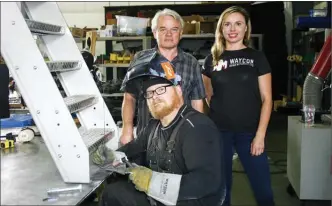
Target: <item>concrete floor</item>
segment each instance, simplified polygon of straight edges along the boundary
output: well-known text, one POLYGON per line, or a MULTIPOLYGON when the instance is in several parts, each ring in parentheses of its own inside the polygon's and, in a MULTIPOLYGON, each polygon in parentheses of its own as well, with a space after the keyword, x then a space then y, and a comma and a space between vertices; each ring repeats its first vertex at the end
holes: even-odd
MULTIPOLYGON (((266 147, 270 161, 270 165, 272 184, 276 206, 330 206, 332 201, 305 201, 304 205, 302 200, 301 202, 295 195, 294 197, 290 196, 287 192, 287 187, 289 184, 287 177, 286 170, 286 161, 287 157, 286 153, 287 149, 287 116, 282 114, 274 113, 273 112, 267 135, 267 143, 266 147), (279 162, 276 167, 275 161, 279 162)), ((241 164, 238 159, 234 160, 233 170, 241 172, 234 172, 233 177, 232 200, 232 206, 257 206, 246 175, 242 173, 242 168, 241 164)), ((88 200, 81 205, 88 206, 97 205, 97 203, 92 200, 88 200)))

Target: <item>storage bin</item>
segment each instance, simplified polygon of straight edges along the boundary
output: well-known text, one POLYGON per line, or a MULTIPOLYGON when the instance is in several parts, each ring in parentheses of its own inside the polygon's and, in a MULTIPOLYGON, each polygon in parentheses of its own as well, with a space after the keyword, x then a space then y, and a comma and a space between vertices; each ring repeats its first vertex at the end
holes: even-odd
POLYGON ((31 115, 19 114, 12 114, 9 118, 3 119, 1 119, 1 128, 8 128, 23 127, 30 126, 34 125, 33 119, 31 115))
POLYGON ((327 15, 327 9, 313 9, 309 11, 310 17, 326 17, 327 15))
POLYGON ((117 21, 117 32, 119 35, 132 36, 145 36, 146 34, 146 30, 149 19, 147 18, 132 17, 128 16, 124 16, 116 15, 117 21))

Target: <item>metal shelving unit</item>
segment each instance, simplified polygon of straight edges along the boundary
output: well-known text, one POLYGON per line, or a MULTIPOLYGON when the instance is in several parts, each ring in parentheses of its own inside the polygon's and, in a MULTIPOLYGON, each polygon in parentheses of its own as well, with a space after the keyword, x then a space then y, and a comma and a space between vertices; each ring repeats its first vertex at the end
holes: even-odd
POLYGON ((331 29, 321 28, 317 28, 319 29, 313 29, 303 33, 305 34, 303 35, 311 35, 316 34, 322 32, 324 32, 325 37, 325 41, 327 37, 331 31, 331 29))
POLYGON ((151 39, 151 37, 149 36, 116 36, 114 37, 97 37, 97 41, 105 41, 109 40, 118 41, 136 40, 144 40, 151 39))
MULTIPOLYGON (((127 41, 142 40, 142 42, 143 50, 147 49, 151 47, 151 41, 152 37, 150 36, 126 36, 120 37, 122 36, 117 36, 115 37, 97 37, 96 41, 127 41)), ((78 43, 85 41, 85 38, 75 38, 75 41, 78 43)))
MULTIPOLYGON (((182 39, 197 39, 202 40, 207 39, 211 39, 215 38, 215 34, 184 34, 183 36, 182 34, 182 39)), ((258 50, 263 51, 263 35, 261 34, 251 34, 251 38, 257 38, 258 40, 258 50)), ((202 66, 204 61, 204 59, 198 59, 199 64, 202 66)))
POLYGON ((107 67, 105 68, 110 67, 125 68, 129 67, 130 64, 121 64, 113 63, 110 63, 106 64, 98 64, 95 66, 100 67, 107 67))
MULTIPOLYGON (((151 48, 151 41, 152 37, 150 36, 118 36, 114 37, 97 37, 96 41, 134 41, 141 40, 142 42, 142 49, 145 50, 151 48)), ((97 67, 106 68, 112 68, 113 70, 113 80, 115 81, 117 78, 117 68, 128 68, 130 64, 122 64, 111 63, 107 64, 100 64, 96 65, 97 67)), ((85 40, 85 38, 75 38, 75 40, 77 43, 84 42, 85 40)))
MULTIPOLYGON (((204 39, 215 38, 215 34, 184 34, 183 36, 182 34, 182 39, 204 39)), ((251 34, 251 38, 258 38, 258 47, 257 49, 261 51, 263 50, 263 35, 261 34, 251 34)))
POLYGON ((320 28, 310 29, 309 31, 305 31, 294 29, 292 32, 292 54, 296 54, 301 56, 305 59, 300 63, 290 63, 290 68, 288 76, 288 82, 289 86, 288 91, 288 96, 292 97, 296 97, 298 93, 297 87, 302 88, 305 79, 307 75, 314 63, 314 53, 318 54, 321 48, 329 35, 332 31, 332 29, 320 28))
MULTIPOLYGON (((151 48, 151 41, 153 37, 151 36, 118 36, 114 37, 97 37, 96 41, 134 41, 141 40, 142 42, 142 46, 143 50, 151 48)), ((117 68, 128 68, 130 64, 115 64, 110 63, 108 64, 98 64, 97 67, 106 68, 112 68, 113 70, 113 80, 115 81, 117 78, 117 68)), ((215 34, 209 33, 211 34, 186 34, 182 35, 182 39, 210 39, 215 37, 215 34)), ((261 34, 251 34, 252 39, 253 38, 258 38, 258 50, 263 50, 263 35, 261 34)), ((75 38, 76 42, 81 42, 85 41, 85 38, 75 38)))
MULTIPOLYGON (((152 37, 148 36, 126 36, 122 37, 97 37, 97 41, 135 41, 139 40, 142 41, 142 49, 145 50, 151 48, 151 41, 152 37)), ((116 81, 117 79, 117 68, 128 68, 130 64, 114 64, 111 63, 107 64, 101 64, 97 65, 98 67, 107 68, 112 68, 113 70, 113 81, 116 81)))
POLYGON ((182 39, 189 39, 204 38, 213 38, 216 36, 213 34, 184 34, 183 36, 182 34, 182 39))
POLYGON ((105 97, 123 97, 124 95, 124 93, 117 93, 107 94, 103 93, 102 96, 105 97))

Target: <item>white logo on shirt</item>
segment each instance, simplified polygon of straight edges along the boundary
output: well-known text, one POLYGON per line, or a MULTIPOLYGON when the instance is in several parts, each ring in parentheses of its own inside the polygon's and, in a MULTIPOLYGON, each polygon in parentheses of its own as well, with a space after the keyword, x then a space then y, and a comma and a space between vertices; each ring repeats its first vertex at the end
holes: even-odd
POLYGON ((238 66, 249 66, 254 67, 254 61, 253 59, 241 58, 233 58, 229 60, 229 65, 227 60, 219 60, 218 64, 215 67, 214 65, 213 71, 217 71, 226 70, 228 68, 238 66))
POLYGON ((223 61, 224 60, 219 60, 218 64, 215 66, 214 65, 213 71, 222 71, 220 70, 224 69, 222 70, 227 69, 228 64, 227 60, 223 61))
POLYGON ((230 62, 230 63, 229 67, 240 66, 249 66, 254 67, 254 61, 253 59, 241 58, 234 58, 229 60, 230 62))

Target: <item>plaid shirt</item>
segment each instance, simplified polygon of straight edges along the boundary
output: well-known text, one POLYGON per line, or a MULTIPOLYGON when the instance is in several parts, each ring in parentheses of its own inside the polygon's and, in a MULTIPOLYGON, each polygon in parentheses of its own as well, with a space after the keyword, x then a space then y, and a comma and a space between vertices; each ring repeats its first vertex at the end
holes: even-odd
MULTIPOLYGON (((201 74, 201 68, 196 58, 189 54, 178 48, 178 54, 171 62, 174 66, 177 74, 179 74, 182 78, 182 82, 181 87, 183 93, 184 103, 191 106, 191 100, 197 100, 205 98, 205 90, 201 74)), ((151 118, 148 108, 146 99, 143 96, 143 92, 140 85, 135 85, 127 84, 125 91, 134 95, 137 100, 138 115, 137 122, 138 120, 137 129, 137 134, 139 134, 146 125, 151 118)), ((135 57, 144 55, 150 52, 155 52, 157 49, 157 47, 142 51, 135 55, 135 57)))

